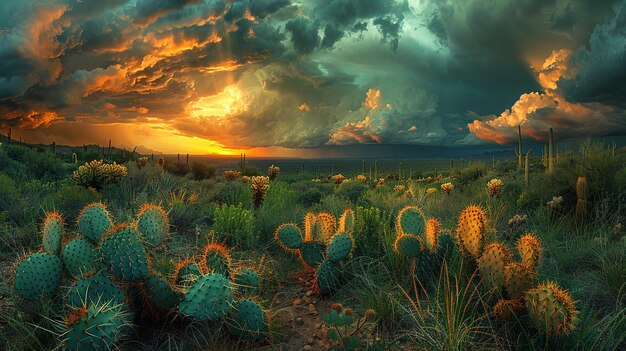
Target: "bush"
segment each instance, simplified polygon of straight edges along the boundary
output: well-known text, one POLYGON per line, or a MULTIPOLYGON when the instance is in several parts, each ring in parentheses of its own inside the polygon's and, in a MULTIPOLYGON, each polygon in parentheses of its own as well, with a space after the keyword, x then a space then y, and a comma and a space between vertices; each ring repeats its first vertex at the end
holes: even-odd
POLYGON ((455 170, 455 176, 459 184, 466 185, 471 182, 479 179, 486 174, 486 167, 485 163, 481 162, 472 162, 469 166, 459 170, 455 170))
POLYGON ((191 171, 195 180, 201 180, 210 178, 214 177, 216 171, 216 167, 200 162, 192 162, 191 167, 191 171))
POLYGON ((349 200, 353 203, 356 203, 358 200, 368 188, 365 184, 355 181, 350 181, 348 182, 343 182, 337 189, 337 194, 349 200))
POLYGON ((169 160, 166 160, 164 164, 164 169, 165 171, 174 175, 181 176, 186 176, 190 171, 190 167, 186 163, 178 162, 169 162, 169 160))
POLYGON ((255 248, 258 241, 258 235, 256 235, 254 228, 254 220, 252 211, 244 209, 241 204, 237 206, 224 204, 215 208, 213 216, 214 224, 213 228, 218 238, 226 241, 228 245, 238 244, 248 248, 255 248))

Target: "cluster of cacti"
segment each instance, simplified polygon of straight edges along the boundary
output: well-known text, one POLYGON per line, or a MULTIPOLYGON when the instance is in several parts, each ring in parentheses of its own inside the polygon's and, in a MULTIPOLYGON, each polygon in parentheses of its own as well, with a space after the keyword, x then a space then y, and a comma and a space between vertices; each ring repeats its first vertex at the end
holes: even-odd
POLYGON ((250 297, 258 292, 260 284, 260 274, 255 270, 248 267, 236 267, 232 264, 229 252, 225 246, 215 243, 210 243, 205 248, 201 256, 191 259, 182 260, 178 265, 171 284, 162 278, 153 278, 151 293, 153 296, 159 294, 167 298, 165 307, 173 308, 177 306, 180 313, 194 320, 204 320, 211 321, 224 320, 230 332, 235 336, 245 340, 256 341, 267 337, 269 333, 269 321, 266 314, 258 303, 250 297))
POLYGON ((263 199, 269 188, 269 177, 261 176, 254 176, 251 180, 252 197, 254 205, 258 208, 262 205, 263 199))
POLYGON ((225 170, 223 173, 225 178, 227 181, 231 181, 241 177, 241 172, 234 170, 225 170))
POLYGON ((139 157, 135 160, 136 164, 137 167, 141 169, 141 168, 145 167, 148 163, 148 157, 142 156, 144 157, 139 157))
POLYGON ((280 169, 279 167, 272 164, 268 169, 268 176, 270 181, 274 180, 278 177, 280 173, 280 169))
POLYGON ((452 183, 449 182, 441 184, 441 189, 446 195, 450 195, 454 187, 454 186, 452 183))
POLYGON ((104 163, 104 160, 95 160, 85 163, 72 173, 72 179, 81 185, 88 187, 92 187, 99 190, 104 184, 114 182, 127 175, 127 170, 126 166, 118 164, 114 162, 111 164, 104 163))
POLYGON ((298 225, 292 223, 280 225, 275 232, 275 238, 278 244, 288 252, 297 253, 305 267, 315 272, 315 278, 316 286, 322 294, 331 294, 342 286, 344 273, 342 262, 349 257, 354 246, 352 235, 355 223, 354 214, 350 208, 343 212, 338 224, 333 214, 325 213, 314 214, 310 212, 304 218, 304 237, 298 225))
POLYGON ((363 175, 357 175, 356 178, 356 180, 362 183, 366 183, 367 181, 367 177, 363 175))
POLYGON ((207 244, 201 260, 184 260, 179 265, 172 283, 152 269, 150 249, 163 245, 169 231, 169 221, 163 209, 147 203, 141 207, 135 222, 116 225, 103 203, 95 203, 84 207, 78 218, 77 228, 79 232, 72 240, 64 241, 65 230, 62 216, 55 212, 47 214, 42 227, 42 251, 21 259, 16 266, 13 281, 14 289, 21 298, 33 300, 52 295, 57 291, 65 275, 76 280, 68 289, 65 316, 62 320, 55 322, 61 347, 70 350, 106 350, 115 348, 117 342, 132 330, 132 316, 127 299, 121 288, 140 289, 139 303, 149 303, 164 312, 177 312, 192 319, 214 321, 223 318, 232 334, 240 338, 253 341, 262 339, 269 334, 269 324, 267 316, 258 303, 249 298, 259 290, 260 274, 252 268, 233 266, 228 251, 223 245, 207 244))
POLYGON ((484 285, 489 291, 500 297, 493 309, 494 316, 500 319, 506 319, 521 314, 525 309, 536 327, 549 335, 563 335, 569 333, 573 328, 573 323, 578 313, 569 294, 551 283, 539 285, 532 288, 538 274, 537 269, 542 256, 542 248, 538 237, 531 233, 524 234, 518 240, 515 247, 520 261, 515 261, 512 251, 507 245, 497 242, 488 243, 485 235, 487 226, 485 213, 479 206, 468 206, 462 212, 459 218, 457 230, 457 241, 462 253, 475 260, 484 285))
POLYGON ((498 197, 500 196, 501 188, 503 184, 503 181, 499 179, 495 178, 493 179, 492 179, 487 183, 487 187, 488 191, 490 197, 498 197))
POLYGON ((332 178, 334 182, 335 185, 339 185, 345 181, 346 179, 346 177, 341 174, 335 174, 337 175, 333 175, 332 178))

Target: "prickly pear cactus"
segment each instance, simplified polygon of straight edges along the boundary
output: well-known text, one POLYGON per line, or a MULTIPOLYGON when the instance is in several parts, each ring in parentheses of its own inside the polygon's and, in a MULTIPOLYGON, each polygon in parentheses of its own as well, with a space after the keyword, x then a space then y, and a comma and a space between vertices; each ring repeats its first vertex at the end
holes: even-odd
POLYGON ((496 318, 502 320, 509 319, 521 313, 524 309, 524 305, 521 299, 513 299, 509 300, 501 299, 496 304, 493 309, 493 313, 496 318))
POLYGON ((425 228, 425 237, 424 243, 427 250, 431 253, 435 253, 438 251, 439 243, 439 237, 441 233, 441 226, 440 221, 434 218, 431 218, 427 220, 425 228))
POLYGON ((49 253, 58 254, 60 253, 63 237, 64 230, 63 227, 63 220, 58 212, 48 212, 44 221, 42 231, 42 236, 43 248, 45 252, 49 253))
POLYGON ((335 262, 340 261, 346 259, 352 250, 354 241, 350 235, 344 232, 338 232, 332 237, 328 246, 328 250, 327 255, 328 260, 335 262))
POLYGON ((137 230, 146 243, 150 246, 155 247, 161 245, 165 240, 169 232, 169 220, 164 210, 159 206, 148 204, 143 204, 137 218, 137 230))
POLYGON ((332 214, 328 213, 320 213, 316 215, 315 224, 312 233, 312 237, 304 239, 313 240, 326 241, 336 233, 337 229, 337 223, 335 218, 332 214))
POLYGON ((398 236, 394 244, 395 251, 400 254, 407 257, 412 258, 419 257, 422 249, 422 245, 421 238, 411 234, 403 234, 398 236))
POLYGON ((457 240, 462 253, 467 256, 478 258, 482 253, 487 225, 486 224, 486 216, 481 206, 471 205, 465 208, 461 213, 459 217, 456 233, 457 240))
POLYGON ((504 284, 504 268, 510 261, 512 256, 508 247, 500 243, 491 243, 485 247, 483 252, 477 262, 480 274, 489 289, 493 289, 500 291, 504 284))
POLYGON ((73 308, 80 307, 84 305, 93 305, 99 303, 103 303, 110 302, 114 305, 126 305, 126 299, 124 295, 116 285, 106 276, 104 274, 98 273, 98 274, 78 280, 71 288, 68 295, 67 305, 73 308))
POLYGON ((76 308, 70 311, 65 320, 59 325, 62 327, 60 344, 67 350, 86 351, 92 351, 110 350, 115 349, 115 345, 124 335, 128 331, 131 324, 128 312, 111 302, 84 305, 76 308))
POLYGON ((315 269, 324 261, 324 253, 325 249, 323 243, 316 241, 305 241, 299 251, 301 260, 308 268, 315 269))
POLYGON ((518 299, 523 297, 525 292, 530 289, 537 274, 534 269, 522 263, 513 262, 505 266, 504 273, 504 281, 506 290, 509 296, 514 299, 518 299))
POLYGON ((577 317, 579 313, 571 296, 554 283, 549 282, 540 284, 536 287, 526 292, 525 297, 526 308, 529 316, 534 325, 548 336, 561 336, 569 334, 574 328, 577 317))
POLYGON ((240 339, 248 341, 259 341, 266 338, 269 333, 269 324, 268 319, 265 313, 258 303, 250 299, 244 299, 235 302, 233 308, 226 321, 227 328, 234 336, 240 339))
POLYGON ((206 246, 204 250, 204 254, 205 264, 208 272, 219 273, 226 277, 230 277, 230 266, 231 262, 230 255, 228 249, 224 246, 220 244, 215 243, 211 243, 206 246))
POLYGON ((355 215, 353 210, 351 209, 345 209, 340 217, 338 231, 347 233, 348 234, 353 235, 354 233, 355 221, 355 215))
POLYGON ((314 233, 316 225, 317 220, 317 216, 313 213, 308 211, 304 218, 304 224, 305 234, 304 236, 305 240, 309 241, 314 239, 315 233, 314 233))
POLYGON ((62 259, 67 272, 74 277, 79 277, 86 273, 92 272, 101 269, 102 265, 99 251, 96 246, 83 237, 79 237, 65 244, 62 253, 62 259))
POLYGON ((542 248, 538 237, 531 233, 528 233, 523 235, 518 239, 516 247, 519 254, 521 258, 521 262, 526 265, 530 267, 536 267, 541 258, 542 252, 542 248))
POLYGON ((111 232, 104 240, 101 246, 101 250, 103 262, 108 269, 117 277, 130 281, 143 281, 147 278, 149 273, 147 253, 139 236, 135 228, 130 225, 122 225, 111 232))
POLYGON ((179 312, 193 319, 215 321, 225 317, 230 311, 233 300, 232 290, 231 285, 229 280, 221 274, 217 273, 210 273, 197 278, 191 287, 186 290, 183 300, 179 305, 179 312))
POLYGON ((182 294, 163 278, 157 275, 151 274, 146 281, 145 287, 153 302, 160 308, 167 311, 177 307, 182 298, 182 294))
POLYGON ((339 289, 342 285, 343 279, 343 270, 341 266, 337 263, 330 261, 324 261, 319 267, 316 272, 315 276, 316 284, 322 294, 329 295, 333 293, 339 289))
POLYGON ((78 223, 79 231, 87 238, 96 244, 100 243, 103 236, 105 234, 113 227, 113 223, 110 214, 103 203, 93 203, 83 208, 78 218, 78 223))
POLYGON ((302 247, 303 241, 302 235, 299 228, 294 224, 283 224, 276 229, 275 234, 275 239, 282 248, 287 251, 300 249, 302 247))
POLYGON ((425 220, 422 212, 420 208, 415 206, 407 206, 400 210, 397 216, 396 221, 396 232, 398 236, 405 234, 410 234, 418 237, 423 235, 425 228, 425 220))
POLYGON ((14 286, 19 296, 25 299, 35 299, 44 296, 51 295, 58 287, 61 279, 63 268, 63 264, 60 258, 54 254, 46 253, 36 253, 21 260, 16 266, 14 280, 14 286))
POLYGON ((176 285, 181 288, 187 288, 191 286, 195 281, 199 277, 203 275, 203 274, 199 267, 192 259, 186 259, 178 263, 174 276, 176 285))
POLYGON ((249 268, 243 268, 236 271, 233 276, 232 282, 234 286, 237 293, 247 295, 256 293, 259 288, 260 284, 260 277, 257 271, 249 268))

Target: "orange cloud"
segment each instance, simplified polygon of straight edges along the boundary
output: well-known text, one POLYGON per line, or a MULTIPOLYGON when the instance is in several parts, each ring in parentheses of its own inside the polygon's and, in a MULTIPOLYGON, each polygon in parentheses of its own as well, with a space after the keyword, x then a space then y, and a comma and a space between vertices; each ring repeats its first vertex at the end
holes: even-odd
POLYGON ((372 110, 376 109, 379 105, 380 103, 381 93, 379 89, 368 89, 365 101, 364 100, 363 106, 371 110, 372 110))
POLYGON ((31 129, 46 128, 56 122, 62 120, 56 112, 48 111, 41 112, 32 110, 24 113, 16 111, 12 111, 6 114, 4 119, 0 119, 0 124, 3 128, 10 127, 15 127, 21 129, 31 129))
POLYGON ((99 69, 96 74, 87 81, 83 91, 83 98, 95 92, 122 92, 126 90, 127 80, 127 71, 118 64, 118 65, 111 66, 103 70, 99 69))

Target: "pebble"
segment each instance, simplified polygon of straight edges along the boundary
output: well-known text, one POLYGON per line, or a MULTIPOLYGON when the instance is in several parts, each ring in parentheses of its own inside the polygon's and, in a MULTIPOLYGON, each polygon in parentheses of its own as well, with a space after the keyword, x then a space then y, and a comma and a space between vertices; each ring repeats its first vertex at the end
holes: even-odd
POLYGON ((302 303, 301 299, 297 298, 299 299, 295 299, 292 304, 293 306, 297 306, 302 304, 302 303))
POLYGON ((312 350, 312 349, 311 345, 304 345, 303 350, 312 350))

